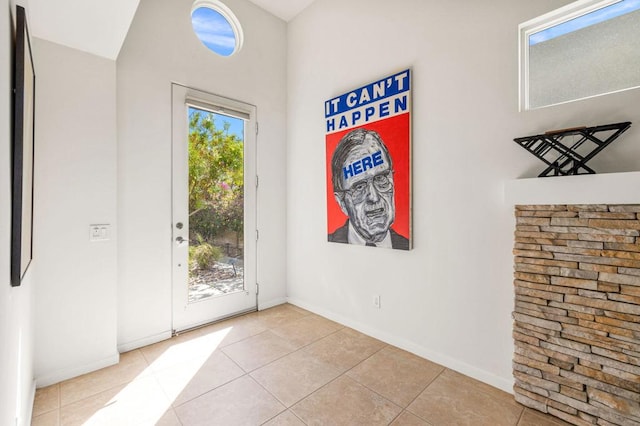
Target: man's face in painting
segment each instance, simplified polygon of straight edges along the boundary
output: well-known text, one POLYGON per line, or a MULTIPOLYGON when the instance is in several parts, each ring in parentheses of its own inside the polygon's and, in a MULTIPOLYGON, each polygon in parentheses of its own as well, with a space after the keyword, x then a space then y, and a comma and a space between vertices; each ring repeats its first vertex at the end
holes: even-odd
POLYGON ((375 243, 383 240, 395 218, 394 191, 393 172, 390 161, 380 142, 371 134, 367 134, 362 144, 354 146, 349 153, 343 165, 342 174, 342 190, 335 193, 338 202, 344 213, 348 216, 353 227, 364 239, 375 243))

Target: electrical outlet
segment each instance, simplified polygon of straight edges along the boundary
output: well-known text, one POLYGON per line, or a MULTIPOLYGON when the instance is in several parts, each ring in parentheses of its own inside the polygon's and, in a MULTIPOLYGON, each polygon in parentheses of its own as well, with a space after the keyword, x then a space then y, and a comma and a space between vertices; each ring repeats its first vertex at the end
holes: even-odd
POLYGON ((381 308, 381 296, 379 295, 374 295, 373 302, 374 306, 379 309, 381 308))

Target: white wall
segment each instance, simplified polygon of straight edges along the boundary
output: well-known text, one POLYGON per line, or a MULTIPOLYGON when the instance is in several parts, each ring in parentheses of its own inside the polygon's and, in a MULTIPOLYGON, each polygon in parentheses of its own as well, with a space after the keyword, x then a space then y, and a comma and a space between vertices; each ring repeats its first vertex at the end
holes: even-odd
POLYGON ((34 237, 34 257, 37 262, 34 279, 36 284, 35 303, 36 352, 35 369, 38 385, 42 386, 117 362, 117 339, 116 188, 116 62, 39 39, 34 39, 34 58, 36 74, 36 119, 34 237), (89 224, 112 224, 111 240, 98 242, 89 242, 89 224))
MULTIPOLYGON (((512 285, 513 207, 502 200, 505 180, 537 175, 545 166, 513 142, 513 138, 554 129, 640 119, 638 90, 526 113, 518 113, 517 24, 566 4, 569 0, 524 1, 505 0, 446 2, 432 0, 318 0, 288 25, 287 206, 287 292, 290 301, 338 320, 503 389, 511 392, 512 324, 513 294, 512 285), (323 103, 330 98, 408 67, 413 68, 413 212, 414 250, 406 252, 327 243, 326 233, 325 162, 323 103), (373 294, 381 294, 382 309, 373 307, 373 294)), ((635 127, 588 164, 600 172, 640 170, 640 147, 636 142, 640 133, 635 127)))
POLYGON ((34 389, 33 382, 33 336, 32 317, 33 271, 34 261, 27 272, 20 287, 13 288, 10 284, 11 204, 11 154, 13 117, 12 112, 12 98, 8 94, 12 91, 13 53, 15 22, 15 11, 14 2, 7 0, 1 0, 0 8, 0 91, 3 95, 0 99, 0 425, 29 424, 34 389))
POLYGON ((245 35, 244 48, 237 54, 228 58, 219 57, 205 48, 193 33, 190 18, 192 0, 142 0, 117 61, 118 71, 118 204, 119 246, 118 341, 120 348, 128 349, 169 336, 171 324, 171 81, 198 89, 256 105, 260 130, 258 137, 258 173, 260 177, 258 200, 258 227, 261 233, 258 248, 258 281, 260 285, 259 305, 266 306, 285 301, 285 150, 286 24, 246 0, 225 0, 243 25, 245 35))

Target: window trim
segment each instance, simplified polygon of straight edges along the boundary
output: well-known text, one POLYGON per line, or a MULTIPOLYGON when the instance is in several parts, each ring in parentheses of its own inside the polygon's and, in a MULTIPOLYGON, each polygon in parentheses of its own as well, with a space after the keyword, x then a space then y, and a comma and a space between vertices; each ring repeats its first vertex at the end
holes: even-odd
MULTIPOLYGON (((522 23, 518 26, 519 70, 519 112, 526 111, 547 107, 552 105, 547 105, 533 108, 530 106, 529 69, 529 36, 536 33, 595 11, 620 2, 624 0, 579 0, 565 6, 522 23)), ((557 105, 561 104, 603 95, 612 92, 608 92, 577 99, 573 99, 558 103, 553 105, 557 105)), ((632 88, 622 89, 627 90, 632 88)))
POLYGON ((238 109, 233 109, 228 107, 218 106, 217 103, 213 103, 209 101, 203 100, 197 97, 187 96, 185 102, 186 105, 202 110, 217 114, 225 115, 228 116, 246 121, 249 121, 251 118, 249 111, 241 111, 238 109))

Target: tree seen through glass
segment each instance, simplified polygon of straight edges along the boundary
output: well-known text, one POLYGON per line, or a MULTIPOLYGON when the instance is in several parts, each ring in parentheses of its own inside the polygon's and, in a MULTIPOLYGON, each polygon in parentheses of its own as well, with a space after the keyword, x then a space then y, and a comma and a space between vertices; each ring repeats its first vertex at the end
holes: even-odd
POLYGON ((189 227, 189 301, 196 301, 207 297, 244 290, 243 269, 244 187, 244 120, 191 107, 188 111, 189 127, 189 177, 188 181, 189 227))

